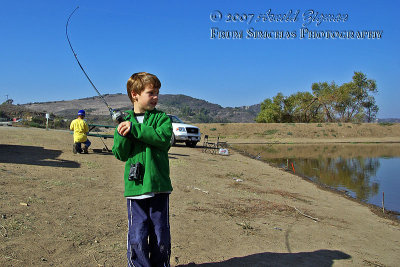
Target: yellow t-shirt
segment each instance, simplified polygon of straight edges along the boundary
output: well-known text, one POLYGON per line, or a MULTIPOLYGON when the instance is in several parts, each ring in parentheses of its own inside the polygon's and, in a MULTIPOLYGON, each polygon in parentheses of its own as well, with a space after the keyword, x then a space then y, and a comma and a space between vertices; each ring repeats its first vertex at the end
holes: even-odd
POLYGON ((85 142, 87 139, 87 134, 89 131, 89 129, 87 123, 83 119, 77 118, 72 121, 70 125, 70 130, 73 130, 74 132, 74 143, 78 143, 85 142))

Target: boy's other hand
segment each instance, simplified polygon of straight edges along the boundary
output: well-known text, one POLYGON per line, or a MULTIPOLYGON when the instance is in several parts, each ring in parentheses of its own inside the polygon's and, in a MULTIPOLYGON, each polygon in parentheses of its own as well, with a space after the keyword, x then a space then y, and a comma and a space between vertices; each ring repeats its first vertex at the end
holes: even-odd
POLYGON ((130 132, 131 128, 131 122, 129 121, 125 121, 121 123, 120 123, 117 128, 118 133, 123 136, 125 136, 130 132))

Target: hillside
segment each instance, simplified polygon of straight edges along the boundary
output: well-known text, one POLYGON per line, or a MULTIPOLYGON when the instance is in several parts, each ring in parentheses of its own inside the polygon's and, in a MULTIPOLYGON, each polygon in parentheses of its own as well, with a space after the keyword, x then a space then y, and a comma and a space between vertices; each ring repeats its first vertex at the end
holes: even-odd
MULTIPOLYGON (((160 94, 158 108, 166 112, 177 115, 183 119, 194 123, 201 122, 207 123, 212 122, 239 122, 244 123, 253 122, 260 110, 260 104, 250 106, 236 107, 225 107, 199 99, 184 95, 160 94)), ((99 96, 65 101, 39 102, 23 104, 22 106, 31 110, 50 113, 67 118, 74 118, 78 109, 85 109, 87 113, 87 117, 91 117, 94 121, 105 121, 109 120, 109 113, 104 103, 99 96)), ((129 98, 124 94, 107 94, 103 96, 107 102, 112 108, 124 110, 132 108, 129 98)))
POLYGON ((44 117, 46 113, 42 112, 33 110, 25 107, 21 105, 14 105, 4 103, 0 105, 0 117, 3 118, 10 120, 13 118, 18 118, 30 116, 39 116, 44 117))

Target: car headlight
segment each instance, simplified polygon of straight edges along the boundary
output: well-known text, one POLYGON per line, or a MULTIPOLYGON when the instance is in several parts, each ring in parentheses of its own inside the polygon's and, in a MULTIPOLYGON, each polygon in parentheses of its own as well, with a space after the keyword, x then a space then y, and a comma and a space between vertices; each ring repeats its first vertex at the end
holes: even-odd
POLYGON ((178 127, 177 126, 176 131, 182 132, 186 132, 186 128, 184 127, 178 127))

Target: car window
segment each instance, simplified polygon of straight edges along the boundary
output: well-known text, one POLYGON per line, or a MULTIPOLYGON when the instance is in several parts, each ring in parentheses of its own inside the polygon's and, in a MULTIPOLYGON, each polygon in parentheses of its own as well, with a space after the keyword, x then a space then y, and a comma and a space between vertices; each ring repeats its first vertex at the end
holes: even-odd
POLYGON ((169 116, 171 119, 172 123, 185 123, 177 117, 175 116, 169 116))

